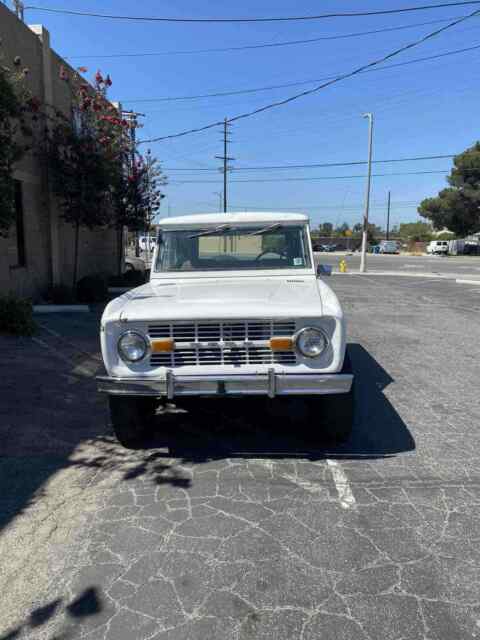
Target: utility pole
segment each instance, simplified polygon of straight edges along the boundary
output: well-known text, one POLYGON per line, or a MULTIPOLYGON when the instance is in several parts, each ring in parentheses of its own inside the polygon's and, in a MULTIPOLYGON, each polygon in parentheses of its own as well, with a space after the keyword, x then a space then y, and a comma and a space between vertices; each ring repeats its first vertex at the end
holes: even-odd
POLYGON ((361 257, 360 272, 365 273, 366 269, 367 236, 368 232, 369 207, 370 203, 371 176, 372 166, 373 131, 373 113, 366 113, 363 117, 369 119, 369 133, 368 156, 368 169, 366 190, 365 203, 365 208, 363 224, 362 247, 361 257))
POLYGON ((229 140, 228 137, 229 130, 228 129, 229 125, 227 117, 224 120, 224 134, 223 138, 224 150, 223 156, 215 156, 215 158, 223 161, 223 167, 220 169, 223 173, 223 180, 224 184, 223 193, 223 212, 226 213, 227 211, 227 175, 231 168, 227 162, 235 160, 236 158, 228 157, 227 153, 229 140))
POLYGON ((24 3, 20 0, 13 0, 14 7, 16 15, 20 20, 24 21, 24 3))
MULTIPOLYGON (((136 149, 136 130, 138 126, 138 117, 140 116, 145 117, 145 114, 132 111, 122 111, 122 117, 128 121, 130 125, 130 136, 131 140, 130 157, 132 176, 135 176, 136 168, 135 169, 136 163, 135 155, 136 149)), ((135 230, 135 256, 140 257, 139 234, 139 230, 135 230)), ((137 204, 135 199, 135 214, 137 214, 137 204)))
POLYGON ((386 240, 390 239, 389 238, 390 217, 391 193, 389 189, 388 193, 387 208, 387 216, 386 235, 386 240))

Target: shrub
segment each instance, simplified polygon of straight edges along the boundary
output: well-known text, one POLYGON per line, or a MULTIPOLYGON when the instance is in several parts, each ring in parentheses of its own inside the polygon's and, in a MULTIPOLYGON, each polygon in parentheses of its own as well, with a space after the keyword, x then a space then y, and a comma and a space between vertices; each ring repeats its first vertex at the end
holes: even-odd
POLYGON ((46 298, 50 303, 57 304, 73 304, 76 302, 76 298, 74 292, 72 288, 65 285, 57 285, 50 288, 46 294, 46 298))
POLYGON ((108 297, 108 291, 106 279, 103 275, 98 274, 84 277, 77 282, 76 293, 77 301, 81 303, 93 303, 104 302, 108 297))
POLYGON ((29 336, 34 334, 36 329, 36 325, 33 319, 33 310, 30 301, 18 298, 12 294, 0 295, 0 333, 7 333, 15 335, 22 335, 29 336))

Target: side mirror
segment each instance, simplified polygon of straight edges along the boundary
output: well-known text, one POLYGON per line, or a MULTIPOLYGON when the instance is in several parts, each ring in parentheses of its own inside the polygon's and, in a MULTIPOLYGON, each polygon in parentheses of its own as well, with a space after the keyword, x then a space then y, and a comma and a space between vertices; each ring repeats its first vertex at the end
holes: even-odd
POLYGON ((322 264, 318 264, 317 267, 316 272, 318 277, 325 276, 331 276, 332 270, 332 266, 330 265, 322 264))

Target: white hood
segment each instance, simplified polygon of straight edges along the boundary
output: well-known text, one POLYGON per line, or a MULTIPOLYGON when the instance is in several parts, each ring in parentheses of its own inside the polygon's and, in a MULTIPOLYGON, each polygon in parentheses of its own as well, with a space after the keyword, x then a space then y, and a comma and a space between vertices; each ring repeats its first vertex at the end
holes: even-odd
POLYGON ((130 321, 156 320, 207 319, 270 317, 317 317, 322 315, 322 304, 317 279, 313 276, 294 278, 271 277, 259 278, 206 279, 175 281, 153 281, 126 294, 112 303, 107 315, 118 315, 118 319, 130 321))

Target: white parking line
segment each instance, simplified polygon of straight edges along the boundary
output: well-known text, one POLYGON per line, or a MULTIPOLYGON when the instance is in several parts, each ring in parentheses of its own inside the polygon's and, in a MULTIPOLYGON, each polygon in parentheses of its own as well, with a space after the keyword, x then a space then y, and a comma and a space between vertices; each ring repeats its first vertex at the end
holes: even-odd
POLYGON ((295 484, 306 491, 313 494, 320 493, 325 491, 325 487, 321 485, 291 474, 284 474, 280 476, 295 484))
POLYGON ((347 477, 343 470, 341 465, 336 461, 331 459, 327 459, 326 462, 332 474, 342 508, 347 509, 355 507, 356 502, 347 477))

